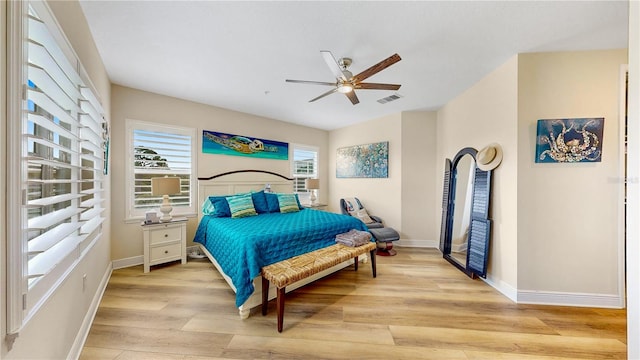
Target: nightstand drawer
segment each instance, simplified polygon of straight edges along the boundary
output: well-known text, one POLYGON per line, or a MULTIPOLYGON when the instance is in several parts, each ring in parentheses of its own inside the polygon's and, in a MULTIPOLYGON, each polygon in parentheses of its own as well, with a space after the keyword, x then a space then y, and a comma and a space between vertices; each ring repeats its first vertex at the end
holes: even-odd
POLYGON ((150 244, 155 244, 169 241, 180 240, 181 238, 181 232, 182 230, 180 225, 176 226, 175 225, 171 226, 167 226, 163 228, 154 229, 150 231, 150 244))
POLYGON ((153 247, 151 248, 150 261, 152 263, 158 260, 169 258, 175 258, 177 259, 181 257, 181 243, 175 243, 175 244, 153 247))

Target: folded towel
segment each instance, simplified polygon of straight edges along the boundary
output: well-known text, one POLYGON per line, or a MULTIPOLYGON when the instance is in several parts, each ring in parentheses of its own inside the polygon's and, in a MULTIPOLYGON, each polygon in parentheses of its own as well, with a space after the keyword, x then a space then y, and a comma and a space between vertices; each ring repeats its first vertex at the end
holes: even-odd
POLYGON ((353 229, 348 232, 336 235, 336 242, 347 246, 354 247, 365 245, 366 243, 370 242, 371 238, 371 234, 366 231, 361 231, 353 229))

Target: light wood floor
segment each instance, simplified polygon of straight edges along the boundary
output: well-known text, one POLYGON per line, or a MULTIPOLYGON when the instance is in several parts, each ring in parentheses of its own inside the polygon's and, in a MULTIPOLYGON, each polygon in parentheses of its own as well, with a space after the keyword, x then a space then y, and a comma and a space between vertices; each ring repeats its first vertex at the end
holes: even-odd
POLYGON ((234 305, 234 294, 207 259, 154 267, 150 273, 144 274, 141 266, 114 271, 88 336, 80 359, 346 359, 568 359, 626 359, 626 312, 622 310, 544 306, 517 305, 481 281, 470 279, 443 260, 436 249, 399 248, 396 257, 378 257, 378 277, 373 280, 369 264, 361 265, 357 273, 350 267, 287 295, 283 333, 277 333, 275 301, 270 302, 269 313, 263 317, 257 307, 247 320, 240 320, 234 305))

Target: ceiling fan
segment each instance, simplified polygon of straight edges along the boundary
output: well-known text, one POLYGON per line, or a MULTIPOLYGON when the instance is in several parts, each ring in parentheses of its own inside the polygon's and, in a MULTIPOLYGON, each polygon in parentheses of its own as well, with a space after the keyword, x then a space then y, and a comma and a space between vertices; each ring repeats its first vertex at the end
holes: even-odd
POLYGON ((395 84, 367 83, 361 82, 364 80, 392 65, 401 60, 399 55, 395 54, 383 60, 354 76, 348 69, 352 62, 352 58, 340 58, 337 62, 330 51, 321 51, 322 56, 330 69, 336 78, 336 82, 325 82, 287 79, 285 82, 331 86, 334 86, 334 88, 309 101, 310 103, 336 92, 344 93, 354 105, 358 104, 359 100, 354 90, 358 89, 397 90, 402 86, 395 84))

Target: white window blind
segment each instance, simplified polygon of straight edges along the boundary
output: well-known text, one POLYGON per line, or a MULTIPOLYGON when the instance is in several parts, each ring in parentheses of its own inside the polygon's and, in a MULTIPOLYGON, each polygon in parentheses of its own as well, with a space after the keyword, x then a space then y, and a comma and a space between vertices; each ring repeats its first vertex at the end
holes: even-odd
POLYGON ((94 94, 78 60, 45 3, 40 1, 33 1, 26 4, 15 4, 29 15, 23 20, 16 20, 13 25, 26 31, 26 39, 20 49, 13 47, 12 59, 27 66, 16 70, 23 73, 23 108, 10 115, 10 131, 21 136, 11 150, 13 163, 17 164, 16 175, 10 185, 15 200, 9 204, 17 205, 10 222, 15 238, 10 239, 8 264, 9 303, 9 333, 16 333, 64 279, 100 235, 105 209, 103 188, 105 161, 106 127, 101 104, 94 94))
POLYGON ((195 141, 195 129, 172 126, 133 120, 128 120, 128 130, 130 138, 129 145, 130 191, 128 199, 130 212, 129 217, 136 218, 144 215, 147 211, 159 208, 162 202, 162 196, 153 196, 151 192, 151 177, 175 176, 180 178, 181 186, 181 194, 169 195, 173 208, 172 215, 195 213, 194 198, 194 190, 191 185, 195 183, 193 172, 195 141))
POLYGON ((315 147, 293 144, 293 162, 292 166, 293 170, 294 186, 294 192, 298 193, 302 196, 308 196, 308 191, 305 186, 305 180, 308 178, 318 178, 318 149, 315 147))

